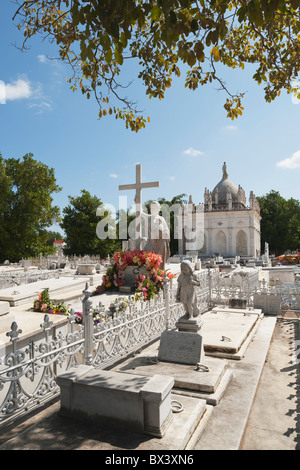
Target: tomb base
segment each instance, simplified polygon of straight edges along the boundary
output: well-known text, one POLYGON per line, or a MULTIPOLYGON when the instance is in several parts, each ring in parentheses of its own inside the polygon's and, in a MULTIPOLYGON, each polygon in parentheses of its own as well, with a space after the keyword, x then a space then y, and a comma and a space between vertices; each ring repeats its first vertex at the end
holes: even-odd
POLYGON ((156 374, 150 378, 143 376, 127 376, 118 372, 95 369, 91 366, 79 366, 57 377, 57 382, 61 389, 61 405, 60 414, 68 417, 96 422, 114 426, 120 429, 162 437, 170 424, 172 416, 171 397, 171 390, 174 384, 173 378, 156 374))

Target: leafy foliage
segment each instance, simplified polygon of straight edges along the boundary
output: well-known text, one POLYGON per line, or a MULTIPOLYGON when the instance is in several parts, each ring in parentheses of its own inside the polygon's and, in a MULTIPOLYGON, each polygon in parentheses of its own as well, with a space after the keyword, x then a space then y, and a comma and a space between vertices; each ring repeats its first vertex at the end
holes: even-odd
POLYGON ((18 27, 24 31, 24 46, 33 35, 39 33, 58 44, 60 58, 71 66, 73 75, 69 80, 73 91, 79 87, 88 100, 93 94, 99 105, 99 117, 114 115, 116 119, 123 119, 127 127, 136 132, 145 126, 147 121, 134 102, 123 94, 128 85, 122 82, 120 75, 125 63, 134 60, 139 64, 138 78, 144 83, 147 96, 162 99, 172 83, 173 78, 180 75, 182 69, 187 69, 185 87, 195 91, 199 85, 215 83, 229 94, 224 105, 228 117, 234 119, 243 113, 242 100, 244 93, 231 93, 217 71, 219 65, 231 68, 244 68, 246 64, 257 64, 253 78, 258 84, 265 83, 265 98, 267 102, 274 100, 283 88, 289 93, 296 91, 300 95, 297 81, 300 63, 300 17, 299 12, 300 0, 285 1, 281 0, 124 0, 19 0, 19 6, 14 17, 18 22, 18 27))
POLYGON ((46 254, 51 252, 52 248, 48 246, 48 233, 46 229, 59 219, 59 208, 53 205, 52 193, 58 192, 62 189, 57 185, 53 169, 44 164, 33 159, 33 154, 26 154, 22 160, 13 158, 5 159, 0 155, 0 190, 1 194, 0 203, 0 263, 7 259, 14 263, 23 258, 37 256, 41 253, 46 254))
POLYGON ((260 205, 262 219, 261 222, 261 232, 262 250, 265 242, 269 242, 270 251, 278 255, 282 254, 287 250, 296 250, 300 248, 300 201, 292 198, 286 200, 276 191, 273 190, 264 196, 257 198, 260 205))
POLYGON ((103 204, 99 198, 92 196, 87 190, 82 190, 80 196, 76 197, 69 196, 70 204, 63 209, 63 218, 60 227, 64 230, 66 235, 65 239, 67 246, 64 252, 70 255, 99 255, 103 258, 113 254, 116 250, 120 249, 120 241, 111 238, 99 239, 96 232, 97 225, 102 218, 97 215, 97 209, 103 204))

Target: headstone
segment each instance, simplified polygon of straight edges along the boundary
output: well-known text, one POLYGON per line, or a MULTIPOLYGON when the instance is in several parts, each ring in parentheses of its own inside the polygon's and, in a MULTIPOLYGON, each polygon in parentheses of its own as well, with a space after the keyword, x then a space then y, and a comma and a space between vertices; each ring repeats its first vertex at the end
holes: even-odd
MULTIPOLYGON (((202 320, 200 326, 196 320, 187 320, 182 326, 183 330, 166 330, 162 333, 160 343, 158 357, 159 361, 171 362, 175 363, 184 364, 196 365, 203 360, 203 339, 200 332, 202 320)), ((176 325, 177 327, 180 322, 180 319, 176 325)))
POLYGON ((269 294, 259 294, 255 293, 253 298, 253 302, 255 310, 256 309, 260 309, 262 310, 264 314, 275 315, 280 315, 281 313, 281 298, 279 295, 269 294))
POLYGON ((95 266, 94 264, 79 264, 77 267, 77 271, 79 275, 90 275, 95 274, 96 271, 95 266))
POLYGON ((232 298, 230 299, 229 300, 229 308, 240 309, 246 309, 247 307, 247 300, 245 299, 238 299, 232 298))

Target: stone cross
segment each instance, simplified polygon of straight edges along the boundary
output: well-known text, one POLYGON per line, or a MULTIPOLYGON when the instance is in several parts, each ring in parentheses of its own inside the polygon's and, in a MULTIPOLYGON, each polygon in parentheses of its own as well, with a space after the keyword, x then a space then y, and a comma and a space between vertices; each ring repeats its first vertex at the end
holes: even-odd
POLYGON ((136 164, 136 182, 132 184, 123 185, 119 185, 119 190, 136 190, 135 200, 134 198, 136 210, 136 229, 138 248, 142 247, 141 246, 141 227, 140 218, 142 206, 142 189, 146 188, 150 188, 159 187, 160 183, 158 182, 150 182, 142 183, 142 173, 141 164, 136 164))

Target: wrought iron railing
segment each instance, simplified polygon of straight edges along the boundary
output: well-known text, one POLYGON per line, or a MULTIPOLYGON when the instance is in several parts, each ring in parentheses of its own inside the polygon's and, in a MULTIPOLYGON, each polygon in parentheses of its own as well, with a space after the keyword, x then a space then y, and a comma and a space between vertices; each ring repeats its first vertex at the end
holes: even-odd
POLYGON ((87 285, 83 293, 83 324, 76 324, 76 314, 72 311, 68 318, 68 327, 66 331, 60 330, 54 338, 52 332, 53 322, 50 321, 49 315, 45 315, 41 328, 44 336, 42 340, 30 339, 26 346, 19 349, 21 331, 15 321, 11 327, 11 331, 7 333, 11 343, 11 350, 0 359, 0 424, 4 424, 52 399, 59 394, 60 390, 56 383, 56 375, 79 364, 85 364, 92 365, 98 368, 108 368, 116 362, 143 347, 159 337, 163 330, 174 326, 175 322, 182 314, 182 308, 181 304, 176 303, 174 289, 166 282, 163 292, 153 301, 141 301, 137 304, 129 303, 128 311, 96 324, 94 322, 91 295, 87 285))

